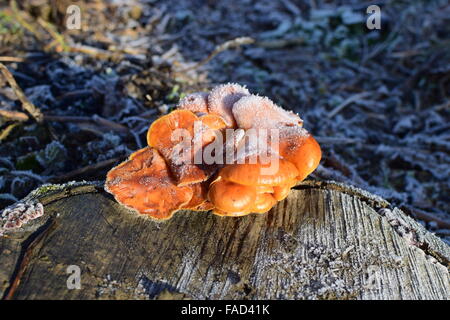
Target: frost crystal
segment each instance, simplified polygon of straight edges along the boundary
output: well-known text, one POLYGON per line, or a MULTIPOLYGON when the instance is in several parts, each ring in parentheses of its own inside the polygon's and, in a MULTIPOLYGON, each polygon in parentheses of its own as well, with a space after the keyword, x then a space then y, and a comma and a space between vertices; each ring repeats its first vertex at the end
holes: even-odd
POLYGON ((297 126, 302 123, 301 118, 297 115, 290 111, 287 111, 278 106, 268 98, 254 95, 250 95, 240 98, 233 106, 232 111, 237 123, 239 127, 244 129, 255 128, 275 128, 281 125, 288 126, 297 126))
POLYGON ((199 112, 200 113, 208 113, 208 107, 207 103, 208 99, 208 94, 203 92, 197 92, 188 95, 179 102, 178 108, 180 109, 184 109, 189 110, 195 113, 199 112))
POLYGON ((210 94, 208 98, 208 108, 211 113, 215 113, 221 115, 229 126, 234 126, 235 122, 232 111, 234 103, 244 96, 250 95, 250 92, 244 87, 237 84, 228 83, 228 84, 218 86, 213 89, 210 94))

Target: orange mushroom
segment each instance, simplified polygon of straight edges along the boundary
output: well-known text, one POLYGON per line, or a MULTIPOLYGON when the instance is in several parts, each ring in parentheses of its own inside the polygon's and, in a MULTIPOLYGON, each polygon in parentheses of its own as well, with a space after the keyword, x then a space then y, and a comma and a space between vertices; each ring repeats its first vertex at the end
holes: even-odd
POLYGON ((321 159, 321 150, 319 145, 312 135, 301 133, 295 130, 286 128, 280 140, 279 149, 279 154, 288 161, 294 164, 298 171, 297 181, 301 181, 303 180, 318 167, 321 159))
POLYGON ((208 199, 216 208, 222 212, 241 214, 250 212, 254 204, 256 197, 256 191, 255 187, 239 184, 224 180, 221 176, 218 179, 211 183, 208 193, 208 199))
POLYGON ((194 122, 198 120, 198 118, 192 111, 186 110, 175 110, 168 114, 161 117, 152 123, 147 133, 147 141, 148 145, 157 149, 165 156, 165 154, 170 154, 171 150, 177 142, 173 142, 173 132, 178 129, 186 129, 188 134, 193 135, 193 128, 194 122))
POLYGON ((320 147, 316 141, 302 126, 302 121, 299 116, 276 105, 270 99, 253 95, 245 88, 236 84, 226 84, 215 88, 209 93, 193 93, 181 100, 176 110, 155 121, 150 127, 147 134, 148 147, 137 151, 131 155, 128 160, 114 168, 108 173, 105 188, 108 192, 112 193, 118 202, 140 213, 160 220, 170 218, 175 211, 185 209, 200 211, 212 210, 215 215, 236 217, 254 213, 263 213, 269 211, 277 202, 286 198, 291 188, 317 168, 321 157, 320 147), (225 163, 196 164, 196 155, 203 151, 210 152, 214 159, 223 159, 225 163), (258 133, 252 138, 253 129, 279 129, 280 136, 275 140, 272 131, 262 134, 258 133), (231 139, 218 139, 217 133, 223 133, 228 128, 238 129, 233 132, 231 139), (229 165, 228 149, 234 151, 237 157, 233 157, 229 165), (270 162, 263 161, 262 155, 266 152, 270 152, 270 162), (261 146, 271 146, 266 150, 260 150, 261 146), (280 141, 277 146, 272 145, 276 140, 280 141), (249 161, 256 157, 256 163, 249 161))
POLYGON ((233 114, 232 110, 234 103, 244 96, 251 94, 246 88, 237 84, 228 83, 228 84, 218 86, 212 89, 212 90, 208 97, 208 111, 219 115, 223 118, 229 127, 236 127, 236 123, 233 114))
POLYGON ((264 213, 268 211, 275 205, 277 201, 271 193, 259 193, 256 198, 252 210, 252 212, 257 213, 264 213))
POLYGON ((150 127, 147 134, 147 139, 148 145, 157 149, 163 156, 167 160, 168 164, 178 186, 182 186, 207 180, 215 170, 210 166, 203 166, 194 162, 195 149, 197 145, 194 140, 196 135, 200 135, 199 147, 202 148, 207 144, 213 142, 215 135, 213 131, 225 126, 225 122, 217 115, 207 115, 199 118, 191 110, 176 110, 162 117, 155 121, 150 127), (196 133, 195 128, 196 122, 201 132, 196 133))
POLYGON ((223 216, 240 216, 251 213, 263 213, 268 211, 277 203, 277 198, 281 198, 287 196, 290 188, 294 183, 295 179, 298 175, 298 171, 293 164, 283 159, 277 159, 278 163, 278 167, 276 171, 271 174, 266 175, 262 173, 264 169, 268 169, 273 163, 262 164, 259 157, 257 163, 237 163, 226 166, 219 171, 219 178, 211 184, 208 194, 208 198, 215 207, 214 213, 223 216))
POLYGON ((205 181, 205 182, 198 183, 190 185, 193 191, 193 195, 190 201, 186 204, 181 207, 184 209, 188 209, 196 211, 207 211, 213 208, 210 203, 206 205, 207 199, 207 194, 209 185, 210 184, 205 181))
POLYGON ((292 187, 295 185, 296 181, 297 180, 292 180, 284 184, 278 186, 274 186, 273 189, 273 197, 278 201, 280 201, 286 198, 288 195, 292 187))
POLYGON ((223 118, 218 115, 212 114, 207 114, 199 117, 199 121, 205 126, 203 126, 202 137, 202 147, 203 147, 215 140, 216 135, 216 132, 222 132, 221 130, 227 127, 227 125, 223 118))
POLYGON ((172 182, 165 162, 157 150, 147 147, 132 154, 129 159, 110 170, 107 175, 105 186, 106 191, 112 194, 116 200, 123 205, 141 214, 146 215, 159 220, 169 219, 173 214, 192 199, 193 195, 193 191, 191 187, 178 187, 172 182))
POLYGON ((199 117, 199 120, 204 124, 210 129, 215 130, 219 130, 223 129, 227 127, 227 125, 225 121, 221 116, 214 114, 206 114, 199 117))
POLYGON ((226 180, 248 186, 276 186, 284 184, 296 178, 299 174, 297 168, 290 162, 280 158, 274 160, 279 163, 277 165, 272 162, 266 163, 262 163, 259 157, 256 163, 241 163, 243 164, 236 163, 228 165, 221 169, 219 173, 226 180), (275 165, 276 171, 271 174, 263 174, 264 170, 271 171, 275 165))

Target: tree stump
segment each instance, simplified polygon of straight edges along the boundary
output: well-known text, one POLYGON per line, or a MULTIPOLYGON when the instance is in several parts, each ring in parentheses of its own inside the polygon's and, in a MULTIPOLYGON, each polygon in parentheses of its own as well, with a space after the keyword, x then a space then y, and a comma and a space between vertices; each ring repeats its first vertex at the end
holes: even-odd
POLYGON ((171 220, 159 223, 136 215, 121 206, 98 184, 81 183, 45 186, 26 197, 44 204, 44 215, 0 237, 0 293, 4 299, 235 299, 450 299, 449 269, 450 247, 405 214, 382 199, 358 189, 332 182, 304 182, 268 213, 251 215, 239 218, 224 218, 205 212, 178 211, 171 220), (81 273, 81 289, 69 289, 67 283, 71 275, 69 266, 78 266, 81 273))

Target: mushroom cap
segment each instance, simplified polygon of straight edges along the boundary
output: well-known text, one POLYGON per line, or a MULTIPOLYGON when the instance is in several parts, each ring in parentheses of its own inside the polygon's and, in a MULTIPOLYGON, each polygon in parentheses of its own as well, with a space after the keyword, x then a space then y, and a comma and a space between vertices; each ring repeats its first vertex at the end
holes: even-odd
POLYGON ((273 197, 278 201, 280 201, 286 198, 288 195, 292 187, 295 185, 296 181, 297 180, 292 180, 285 184, 278 186, 273 187, 273 197))
POLYGON ((213 130, 219 130, 224 129, 228 126, 227 125, 224 119, 220 116, 216 114, 206 114, 199 117, 199 120, 209 128, 213 130))
POLYGON ((225 121, 221 116, 214 114, 206 114, 201 116, 200 115, 199 119, 204 126, 204 130, 202 132, 202 145, 205 146, 210 143, 214 140, 218 131, 221 132, 221 130, 226 128, 227 126, 226 122, 225 121))
POLYGON ((105 186, 106 191, 112 194, 116 200, 123 205, 143 215, 159 220, 169 219, 173 213, 189 202, 193 195, 193 191, 191 187, 177 187, 172 181, 166 163, 157 150, 150 147, 146 147, 132 154, 129 159, 110 170, 107 175, 105 186))
POLYGON ((232 110, 233 115, 239 128, 247 129, 254 128, 263 128, 268 129, 273 128, 277 128, 281 126, 297 126, 302 124, 301 118, 296 114, 291 111, 288 111, 278 106, 268 98, 255 95, 249 95, 241 98, 236 102, 234 104, 232 110))
POLYGON ((147 141, 148 145, 157 149, 161 152, 164 152, 173 147, 176 142, 172 142, 172 134, 175 130, 180 129, 184 129, 188 131, 193 136, 194 123, 199 119, 192 111, 188 110, 175 110, 170 113, 161 117, 153 122, 150 127, 147 133, 147 141))
POLYGON ((257 213, 264 213, 268 211, 275 205, 277 201, 272 194, 268 193, 258 193, 252 209, 252 212, 257 213))
POLYGON ((208 113, 208 93, 202 92, 196 92, 191 94, 190 94, 180 100, 177 107, 178 109, 182 109, 189 110, 195 113, 208 113))
POLYGON ((196 122, 201 127, 200 146, 202 148, 213 141, 215 136, 214 129, 225 125, 220 117, 216 115, 197 117, 191 110, 176 110, 156 120, 150 127, 147 134, 147 141, 150 146, 156 148, 167 161, 175 181, 178 186, 182 186, 207 180, 214 172, 215 168, 194 163, 194 154, 198 151, 193 149, 198 147, 194 140, 197 134, 194 129, 196 122), (173 136, 177 129, 187 130, 179 133, 186 133, 188 138, 187 145, 181 148, 180 141, 173 136), (214 128, 209 128, 209 125, 214 126, 214 128))
POLYGON ((298 171, 294 165, 288 161, 280 158, 276 159, 278 166, 276 172, 272 174, 262 174, 263 169, 270 170, 271 166, 277 166, 273 163, 261 163, 260 159, 259 157, 257 163, 238 163, 227 165, 219 171, 219 175, 226 180, 248 186, 276 186, 284 184, 298 176, 298 171))
POLYGON ((251 186, 246 186, 228 181, 225 180, 220 177, 210 185, 208 193, 208 200, 219 210, 230 213, 235 213, 246 212, 252 209, 253 204, 256 198, 256 188, 251 186))
POLYGON ((237 84, 229 83, 223 85, 217 86, 213 88, 208 97, 208 107, 209 113, 219 114, 225 121, 229 127, 235 127, 236 125, 232 110, 234 103, 244 96, 251 94, 246 88, 237 84))
POLYGON ((319 145, 312 135, 303 136, 301 135, 291 135, 280 141, 279 153, 282 157, 295 165, 299 173, 297 177, 298 182, 303 180, 318 167, 321 159, 321 149, 319 145))
POLYGON ((208 206, 202 206, 207 200, 208 184, 205 180, 205 182, 197 183, 188 186, 192 188, 193 194, 193 195, 190 201, 186 204, 182 206, 182 209, 198 210, 196 209, 206 207, 208 206))

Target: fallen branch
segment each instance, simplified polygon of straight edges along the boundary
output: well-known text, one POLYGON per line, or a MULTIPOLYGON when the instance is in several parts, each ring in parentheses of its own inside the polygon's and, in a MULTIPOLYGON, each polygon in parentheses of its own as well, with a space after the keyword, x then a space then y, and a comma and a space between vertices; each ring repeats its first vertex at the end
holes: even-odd
POLYGON ((347 106, 356 101, 360 99, 362 99, 370 95, 370 92, 361 92, 350 97, 343 102, 334 109, 328 114, 328 118, 332 118, 341 111, 347 106))
POLYGON ((0 63, 0 71, 6 79, 10 85, 17 97, 22 103, 22 107, 40 124, 43 120, 43 115, 39 109, 30 101, 28 99, 23 92, 21 88, 20 88, 12 74, 4 64, 0 63))
POLYGON ((124 155, 123 157, 119 157, 106 160, 74 170, 65 174, 58 176, 50 178, 49 181, 53 183, 59 182, 63 182, 67 181, 72 180, 82 175, 83 175, 103 169, 111 166, 124 160, 125 159, 124 155))
POLYGON ((0 56, 0 62, 22 62, 25 60, 22 58, 18 57, 4 56, 0 56))
POLYGON ((69 51, 69 47, 66 42, 64 36, 58 33, 53 25, 46 21, 41 18, 38 18, 37 21, 41 27, 45 29, 53 38, 59 45, 59 48, 63 51, 69 51))
POLYGON ((19 123, 13 123, 9 125, 4 129, 0 132, 0 141, 2 141, 6 139, 12 131, 18 124, 19 123))
POLYGON ((44 115, 45 121, 64 122, 80 123, 85 122, 93 122, 117 132, 129 132, 128 127, 106 119, 99 116, 95 115, 91 117, 83 116, 71 116, 49 115, 44 115))
POLYGON ((24 122, 28 120, 29 118, 29 116, 23 112, 0 109, 0 116, 1 116, 9 120, 24 122))
MULTIPOLYGON (((43 115, 44 121, 55 122, 69 122, 76 123, 89 122, 93 122, 110 129, 113 131, 118 132, 129 133, 129 128, 123 125, 109 120, 101 117, 97 115, 91 117, 83 116, 71 116, 49 115, 43 115)), ((22 122, 29 120, 28 115, 22 112, 16 111, 12 111, 0 109, 0 116, 1 116, 9 120, 12 120, 22 122)))
POLYGON ((401 209, 412 214, 414 218, 422 220, 428 222, 435 222, 437 226, 438 227, 442 229, 450 229, 450 224, 449 222, 442 219, 435 215, 435 214, 418 209, 408 205, 403 205, 401 209))

